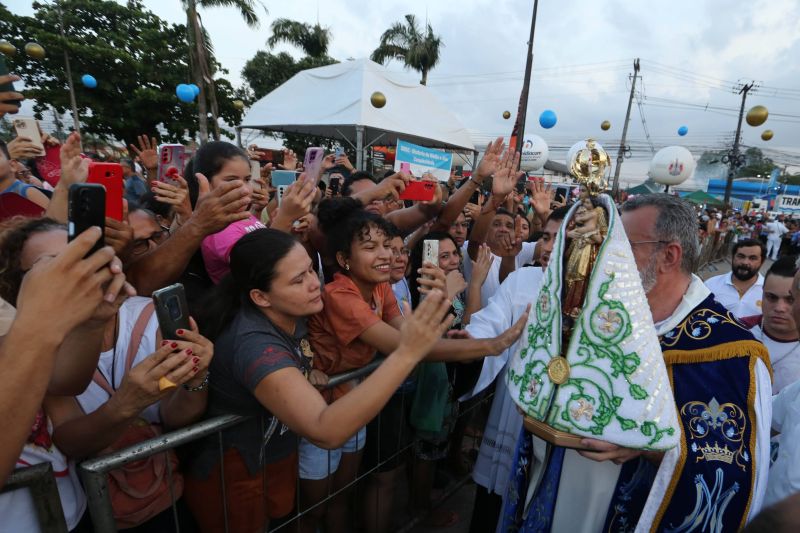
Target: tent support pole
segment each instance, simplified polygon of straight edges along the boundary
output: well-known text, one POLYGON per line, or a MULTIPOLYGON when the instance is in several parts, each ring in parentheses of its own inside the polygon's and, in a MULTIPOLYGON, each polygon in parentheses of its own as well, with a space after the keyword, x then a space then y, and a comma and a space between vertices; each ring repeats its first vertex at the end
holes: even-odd
POLYGON ((356 129, 356 169, 362 171, 363 171, 365 166, 364 155, 364 139, 365 127, 357 124, 356 129))
POLYGON ((236 133, 236 138, 237 144, 240 148, 244 146, 242 146, 241 127, 239 126, 235 127, 236 133))
POLYGON ((478 151, 476 150, 474 151, 473 152, 473 157, 472 172, 474 175, 475 170, 476 170, 478 162, 478 151))

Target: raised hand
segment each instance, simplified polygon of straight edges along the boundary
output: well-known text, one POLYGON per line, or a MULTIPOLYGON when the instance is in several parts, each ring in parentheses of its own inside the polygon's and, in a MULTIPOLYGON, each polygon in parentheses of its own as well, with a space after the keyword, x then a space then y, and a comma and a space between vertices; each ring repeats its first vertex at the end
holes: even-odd
POLYGON ((249 218, 250 214, 246 209, 251 202, 250 193, 243 182, 236 180, 222 183, 212 191, 207 178, 202 173, 196 173, 199 184, 199 195, 195 210, 189 221, 198 225, 203 235, 209 235, 220 231, 232 223, 249 218))
POLYGON ((484 155, 473 174, 473 178, 477 181, 481 183, 487 178, 493 175, 499 168, 504 152, 505 144, 502 136, 489 143, 484 153, 484 155))
POLYGON ((335 161, 336 165, 343 166, 351 172, 355 170, 347 155, 343 154, 337 157, 336 157, 335 161))
POLYGON ((554 201, 555 193, 550 184, 546 184, 543 180, 538 180, 528 183, 528 187, 531 192, 530 198, 531 204, 534 210, 541 218, 547 216, 551 210, 550 207, 552 202, 554 201))
POLYGON ((427 295, 433 290, 438 290, 444 292, 446 295, 447 287, 446 277, 443 270, 432 263, 427 262, 417 271, 420 276, 417 280, 420 294, 427 295))
POLYGON ((447 294, 450 301, 452 301, 467 288, 467 283, 462 273, 458 269, 447 273, 446 278, 447 294))
POLYGON ((284 161, 282 165, 278 165, 279 169, 290 170, 296 170, 298 164, 298 160, 295 152, 289 149, 284 149, 284 161))
MULTIPOLYGON (((4 91, 0 93, 0 119, 7 114, 16 114, 19 110, 19 104, 6 103, 6 101, 15 101, 20 102, 25 99, 22 93, 14 91, 4 91)), ((0 77, 0 85, 21 80, 20 76, 12 75, 4 75, 0 77)))
POLYGON ((414 361, 418 361, 424 358, 434 345, 447 331, 455 318, 448 312, 451 304, 443 292, 437 289, 430 292, 413 313, 407 302, 403 302, 405 319, 400 329, 400 339, 398 347, 393 353, 404 357, 409 357, 414 361))
POLYGON ((479 246, 476 260, 472 261, 472 273, 470 281, 474 287, 481 287, 487 278, 494 259, 490 247, 484 243, 479 246))
POLYGON ((61 173, 59 184, 63 184, 67 188, 71 185, 77 183, 84 183, 88 177, 88 172, 90 161, 81 157, 80 135, 73 131, 68 137, 66 141, 61 147, 60 151, 61 173))
POLYGON ((138 147, 133 144, 129 145, 130 149, 139 159, 143 167, 149 171, 155 171, 158 167, 158 143, 155 137, 148 138, 146 135, 139 135, 137 139, 138 147))
POLYGON ((284 227, 291 226, 294 222, 310 213, 311 207, 317 192, 317 188, 315 183, 306 179, 305 174, 301 174, 295 183, 287 187, 275 217, 274 223, 279 226, 284 227))
MULTIPOLYGON (((206 378, 211 360, 214 354, 214 346, 212 342, 199 333, 199 329, 194 319, 190 317, 190 330, 186 330, 180 329, 175 332, 181 340, 176 340, 177 349, 184 350, 191 359, 191 371, 189 380, 185 383, 190 387, 198 387, 203 383, 206 378)), ((189 365, 189 360, 185 364, 189 365)))
MULTIPOLYGON (((469 203, 464 207, 464 214, 467 219, 476 220, 480 215, 481 210, 481 206, 477 204, 469 203)), ((480 202, 482 196, 478 198, 480 202)))
POLYGON ((493 197, 498 201, 507 197, 514 189, 519 178, 523 177, 525 172, 518 172, 520 156, 519 152, 515 152, 509 147, 503 154, 493 175, 492 190, 493 197))
POLYGON ((191 203, 188 189, 188 185, 184 178, 178 174, 174 174, 170 177, 177 182, 178 186, 155 180, 151 182, 151 190, 154 194, 157 201, 171 205, 179 224, 188 220, 192 213, 191 203))

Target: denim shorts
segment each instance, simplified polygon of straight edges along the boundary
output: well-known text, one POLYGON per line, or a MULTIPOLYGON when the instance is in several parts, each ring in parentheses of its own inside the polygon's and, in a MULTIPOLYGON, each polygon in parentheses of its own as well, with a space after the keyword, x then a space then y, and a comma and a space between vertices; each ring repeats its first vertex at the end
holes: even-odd
POLYGON ((343 453, 354 453, 363 449, 366 441, 366 426, 363 427, 340 448, 329 450, 320 448, 303 438, 300 439, 298 452, 299 458, 299 479, 321 480, 335 473, 338 468, 343 453))

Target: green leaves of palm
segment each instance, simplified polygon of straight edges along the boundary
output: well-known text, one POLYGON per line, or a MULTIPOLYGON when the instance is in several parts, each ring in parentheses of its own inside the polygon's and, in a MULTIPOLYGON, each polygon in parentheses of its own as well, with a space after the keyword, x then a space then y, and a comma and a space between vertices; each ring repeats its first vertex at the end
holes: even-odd
POLYGON ((392 59, 402 60, 405 66, 422 73, 421 83, 426 85, 427 73, 437 65, 440 59, 440 50, 444 45, 440 37, 434 34, 431 25, 427 24, 424 32, 419 26, 413 14, 407 14, 404 22, 396 22, 382 34, 379 46, 372 52, 371 60, 382 64, 392 59))
POLYGON ((281 42, 285 42, 301 49, 310 57, 319 58, 326 57, 332 36, 330 29, 324 28, 318 24, 312 25, 284 18, 274 20, 271 26, 272 34, 267 40, 267 44, 272 47, 281 42))
POLYGON ((238 9, 242 18, 250 28, 257 28, 259 25, 259 19, 256 11, 258 6, 263 7, 265 14, 268 13, 266 8, 260 0, 181 0, 184 10, 189 10, 190 4, 194 4, 198 8, 231 7, 238 9))

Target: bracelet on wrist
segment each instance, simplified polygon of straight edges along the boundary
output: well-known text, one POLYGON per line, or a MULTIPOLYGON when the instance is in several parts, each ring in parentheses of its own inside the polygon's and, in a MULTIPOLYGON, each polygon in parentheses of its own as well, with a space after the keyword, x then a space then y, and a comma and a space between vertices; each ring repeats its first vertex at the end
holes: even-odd
POLYGON ((470 176, 469 180, 467 181, 474 183, 479 189, 481 185, 481 183, 476 180, 473 176, 470 176))
POLYGON ((182 385, 185 390, 189 392, 197 392, 202 391, 208 387, 209 381, 210 372, 207 371, 204 379, 201 384, 195 387, 190 387, 186 382, 182 385))

